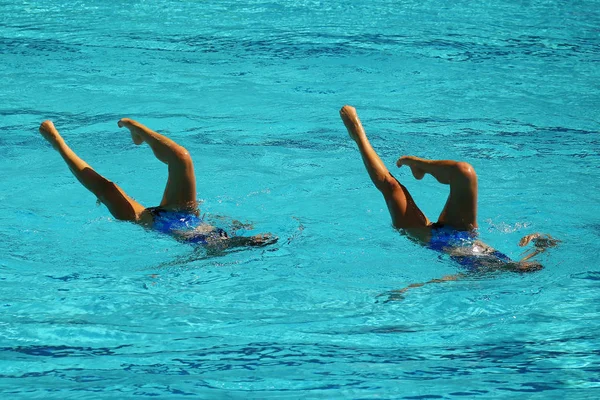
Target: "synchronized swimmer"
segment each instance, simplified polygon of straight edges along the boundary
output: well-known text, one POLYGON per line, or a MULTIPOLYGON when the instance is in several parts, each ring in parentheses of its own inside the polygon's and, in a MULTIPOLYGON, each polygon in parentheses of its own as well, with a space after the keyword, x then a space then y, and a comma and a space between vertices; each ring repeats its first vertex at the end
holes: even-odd
MULTIPOLYGON (((518 272, 530 272, 543 268, 540 263, 528 260, 548 248, 556 246, 559 241, 546 234, 537 233, 525 236, 518 244, 522 247, 533 241, 535 249, 519 261, 513 261, 506 255, 477 239, 477 214, 478 184, 476 172, 470 164, 461 161, 441 160, 429 160, 411 156, 403 156, 398 159, 396 165, 409 167, 417 180, 421 180, 426 174, 430 174, 439 182, 450 186, 450 192, 445 205, 436 222, 432 223, 417 206, 408 191, 389 171, 371 145, 354 107, 346 105, 340 111, 340 115, 349 134, 356 144, 368 173, 375 187, 382 193, 391 216, 393 226, 403 231, 412 239, 430 248, 447 254, 470 272, 484 272, 504 270, 518 272)), ((459 274, 432 280, 426 283, 433 283, 457 279, 463 275, 459 274)), ((409 287, 418 287, 424 284, 414 284, 409 287)))
POLYGON ((96 172, 68 146, 51 121, 44 121, 38 129, 42 135, 62 157, 75 177, 108 208, 109 212, 118 220, 129 221, 170 235, 181 242, 200 244, 206 246, 207 250, 213 253, 234 247, 247 246, 265 246, 276 242, 278 238, 268 233, 248 237, 230 235, 225 231, 206 222, 201 218, 197 203, 196 180, 192 158, 187 150, 170 139, 131 119, 125 118, 118 121, 118 126, 129 130, 134 144, 139 145, 147 142, 157 159, 168 165, 168 177, 162 200, 157 207, 145 207, 130 197, 118 186, 96 172))

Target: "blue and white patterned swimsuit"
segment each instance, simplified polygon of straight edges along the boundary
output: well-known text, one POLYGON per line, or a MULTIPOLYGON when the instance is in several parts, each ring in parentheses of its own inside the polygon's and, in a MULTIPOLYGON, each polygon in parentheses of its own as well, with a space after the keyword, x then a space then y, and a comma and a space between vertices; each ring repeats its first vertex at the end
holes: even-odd
POLYGON ((461 231, 457 230, 437 224, 433 224, 431 231, 431 236, 428 247, 434 250, 449 254, 451 258, 462 266, 471 271, 476 271, 484 267, 512 262, 512 260, 505 254, 492 248, 493 251, 486 251, 487 249, 477 244, 477 234, 473 231, 461 231))
POLYGON ((160 232, 174 236, 188 243, 207 244, 210 238, 221 239, 229 237, 223 229, 215 227, 213 230, 201 233, 193 233, 197 228, 205 223, 202 218, 198 217, 195 213, 187 211, 181 211, 169 210, 159 207, 151 207, 147 209, 153 217, 153 223, 152 228, 160 232))

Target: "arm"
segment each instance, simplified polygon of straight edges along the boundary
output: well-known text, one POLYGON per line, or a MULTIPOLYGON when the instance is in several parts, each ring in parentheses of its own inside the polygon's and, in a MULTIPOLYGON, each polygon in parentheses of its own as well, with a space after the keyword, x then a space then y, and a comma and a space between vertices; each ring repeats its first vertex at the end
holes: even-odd
POLYGON ((404 298, 404 294, 410 289, 421 287, 428 284, 437 283, 441 283, 449 281, 455 281, 463 278, 468 275, 460 273, 459 274, 449 275, 444 276, 441 278, 437 278, 421 283, 414 283, 402 289, 389 291, 390 292, 383 293, 389 297, 386 302, 398 300, 402 300, 404 298))
POLYGON ((523 252, 524 257, 522 258, 521 262, 528 260, 533 257, 546 251, 547 248, 552 247, 556 247, 561 241, 552 237, 551 235, 547 234, 538 233, 535 233, 524 236, 519 242, 519 246, 523 247, 533 241, 534 248, 523 252))
POLYGON ((552 247, 556 247, 561 241, 552 237, 550 234, 534 233, 524 236, 519 242, 519 246, 523 247, 532 242, 534 246, 532 249, 526 250, 521 254, 525 256, 518 262, 510 262, 504 265, 502 269, 509 271, 522 273, 525 272, 534 272, 543 268, 542 264, 536 261, 527 261, 532 258, 546 251, 547 248, 552 247))

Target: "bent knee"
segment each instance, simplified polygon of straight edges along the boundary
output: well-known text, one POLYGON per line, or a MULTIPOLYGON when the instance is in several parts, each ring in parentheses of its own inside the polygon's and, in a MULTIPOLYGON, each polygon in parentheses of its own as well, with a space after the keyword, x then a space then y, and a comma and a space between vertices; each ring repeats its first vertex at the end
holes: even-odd
POLYGON ((477 175, 473 166, 466 162, 457 162, 456 167, 456 173, 458 178, 463 181, 472 182, 477 182, 477 175))
POLYGON ((390 172, 382 182, 377 185, 377 187, 385 196, 393 194, 398 191, 405 191, 405 188, 390 172))
POLYGON ((187 149, 181 146, 177 146, 179 147, 175 149, 173 153, 174 158, 173 162, 174 161, 181 165, 185 166, 192 165, 192 159, 190 154, 187 149))

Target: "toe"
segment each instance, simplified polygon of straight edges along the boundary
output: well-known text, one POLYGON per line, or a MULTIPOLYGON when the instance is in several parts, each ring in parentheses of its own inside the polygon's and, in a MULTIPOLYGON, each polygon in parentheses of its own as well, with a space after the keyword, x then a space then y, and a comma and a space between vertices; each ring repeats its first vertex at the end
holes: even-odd
POLYGON ((52 122, 53 121, 47 120, 43 122, 42 122, 39 128, 41 132, 42 131, 49 131, 55 128, 54 127, 54 126, 52 122))
POLYGON ((118 125, 120 128, 125 127, 130 124, 130 119, 128 118, 123 118, 118 121, 118 125))

